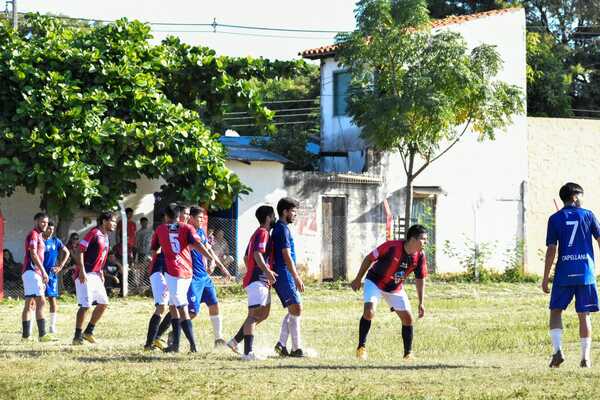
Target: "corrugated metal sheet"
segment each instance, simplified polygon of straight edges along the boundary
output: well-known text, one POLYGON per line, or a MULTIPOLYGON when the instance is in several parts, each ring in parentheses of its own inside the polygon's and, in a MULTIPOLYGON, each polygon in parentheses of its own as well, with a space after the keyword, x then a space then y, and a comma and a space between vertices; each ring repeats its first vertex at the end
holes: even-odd
POLYGON ((245 162, 258 161, 267 161, 283 163, 284 164, 290 161, 281 155, 280 155, 251 144, 256 137, 248 136, 242 136, 238 137, 230 136, 223 136, 218 139, 225 147, 227 150, 229 159, 245 162))

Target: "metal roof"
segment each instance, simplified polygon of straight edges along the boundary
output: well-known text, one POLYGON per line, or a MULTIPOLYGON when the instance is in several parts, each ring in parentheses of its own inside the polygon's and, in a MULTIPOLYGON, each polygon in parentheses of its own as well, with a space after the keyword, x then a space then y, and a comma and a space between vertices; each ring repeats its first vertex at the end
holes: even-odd
POLYGON ((290 161, 287 158, 252 144, 255 138, 256 139, 260 140, 260 137, 248 136, 242 136, 238 137, 232 136, 222 136, 218 139, 225 147, 228 153, 228 159, 245 162, 257 161, 278 162, 284 164, 290 161))

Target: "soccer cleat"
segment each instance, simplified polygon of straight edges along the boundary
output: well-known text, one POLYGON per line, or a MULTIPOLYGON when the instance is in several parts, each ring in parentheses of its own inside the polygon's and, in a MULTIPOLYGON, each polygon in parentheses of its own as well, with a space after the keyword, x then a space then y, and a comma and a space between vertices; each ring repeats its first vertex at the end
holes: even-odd
POLYGON ((233 338, 227 342, 226 345, 229 348, 236 354, 240 354, 238 347, 238 343, 233 338))
POLYGON ((220 347, 224 347, 228 346, 227 342, 224 339, 220 338, 221 339, 216 339, 214 343, 214 347, 215 349, 220 347))
POLYGON ((409 352, 404 354, 403 359, 407 361, 414 361, 415 359, 415 357, 412 352, 409 352))
POLYGON ((591 368, 591 362, 590 360, 582 359, 580 363, 580 367, 585 368, 591 368))
POLYGON ((97 343, 96 339, 93 334, 91 334, 83 333, 83 339, 84 339, 90 343, 93 343, 91 344, 97 343))
POLYGON ((305 356, 303 352, 302 349, 296 349, 289 353, 289 357, 300 358, 306 357, 305 356))
POLYGON ((250 353, 243 355, 242 356, 242 360, 245 361, 260 361, 265 360, 265 358, 261 356, 257 355, 253 352, 250 352, 250 353))
POLYGON ((55 342, 59 340, 55 338, 50 334, 49 333, 42 336, 38 338, 39 342, 55 342))
POLYGON ((174 347, 175 346, 169 346, 163 350, 165 351, 163 352, 168 353, 179 353, 179 349, 174 347))
POLYGON ((144 345, 144 351, 147 352, 151 352, 155 350, 155 347, 153 345, 147 346, 149 345, 144 345))
POLYGON ((24 343, 32 342, 34 340, 32 336, 27 336, 29 337, 23 337, 21 338, 21 342, 24 343))
POLYGON ((84 342, 82 338, 74 338, 72 342, 72 345, 75 346, 80 346, 84 344, 84 342))
POLYGON ((167 346, 166 346, 165 342, 161 339, 155 339, 152 343, 152 347, 164 351, 167 346))
POLYGON ((549 367, 552 368, 558 368, 565 360, 564 358, 561 350, 560 350, 553 354, 549 367))
POLYGON ((285 345, 284 347, 280 342, 278 342, 275 347, 274 349, 277 354, 281 357, 285 357, 290 356, 290 355, 285 345))
POLYGON ((367 352, 365 347, 363 345, 356 350, 356 357, 360 360, 366 360, 367 358, 367 352))

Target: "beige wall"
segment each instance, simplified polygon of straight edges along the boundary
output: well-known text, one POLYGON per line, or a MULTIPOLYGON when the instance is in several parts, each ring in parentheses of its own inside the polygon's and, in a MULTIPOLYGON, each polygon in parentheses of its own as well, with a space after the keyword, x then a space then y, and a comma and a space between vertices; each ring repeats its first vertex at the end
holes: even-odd
POLYGON ((535 118, 528 118, 529 178, 527 208, 527 272, 543 274, 543 255, 545 251, 545 237, 548 217, 556 211, 553 199, 561 206, 558 191, 565 182, 571 181, 581 184, 585 191, 584 207, 590 209, 600 216, 600 173, 596 170, 600 153, 600 121, 594 120, 535 118))

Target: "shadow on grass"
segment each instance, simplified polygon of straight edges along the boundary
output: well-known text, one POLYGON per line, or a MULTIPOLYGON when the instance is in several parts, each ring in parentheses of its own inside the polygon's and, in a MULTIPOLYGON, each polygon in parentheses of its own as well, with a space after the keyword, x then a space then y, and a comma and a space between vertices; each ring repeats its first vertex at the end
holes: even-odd
MULTIPOLYGON (((483 367, 467 365, 437 364, 421 365, 367 365, 361 364, 359 365, 286 365, 264 366, 252 366, 252 369, 271 369, 275 370, 280 369, 296 369, 319 370, 363 370, 367 369, 376 370, 437 370, 454 369, 493 368, 497 369, 501 367, 493 366, 487 366, 483 367)), ((243 368, 230 368, 233 369, 245 369, 243 368)))

